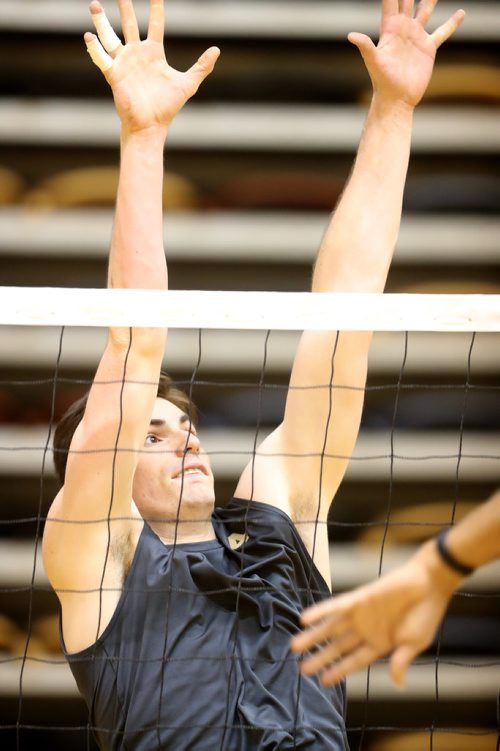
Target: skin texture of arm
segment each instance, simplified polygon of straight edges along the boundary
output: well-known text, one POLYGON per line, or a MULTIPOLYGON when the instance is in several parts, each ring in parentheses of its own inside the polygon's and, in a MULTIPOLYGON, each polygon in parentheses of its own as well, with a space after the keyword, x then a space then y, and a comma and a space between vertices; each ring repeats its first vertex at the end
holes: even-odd
MULTIPOLYGON (((132 484, 139 451, 143 445, 155 399, 166 334, 163 329, 130 329, 112 328, 90 392, 84 416, 73 437, 66 471, 65 484, 52 505, 44 535, 43 553, 47 574, 61 601, 66 642, 71 650, 80 649, 93 641, 109 620, 118 599, 125 571, 140 528, 132 513, 132 484)), ((164 20, 163 0, 151 0, 148 36, 141 42, 132 0, 119 0, 124 45, 114 36, 100 4, 94 0, 89 7, 102 44, 92 33, 85 34, 85 42, 93 60, 103 72, 111 88, 121 123, 121 154, 120 175, 109 263, 108 287, 116 288, 167 289, 168 277, 163 241, 163 150, 170 122, 214 67, 219 51, 211 47, 187 73, 181 73, 168 66, 163 46, 164 20)))
MULTIPOLYGON (((452 595, 464 578, 447 564, 438 553, 435 539, 423 545, 406 564, 376 581, 344 595, 330 599, 304 612, 302 620, 307 629, 292 640, 291 647, 294 652, 315 651, 302 662, 302 669, 306 674, 321 673, 320 679, 326 686, 338 682, 345 676, 363 668, 385 655, 390 655, 389 666, 392 679, 397 686, 403 687, 407 669, 412 660, 431 643, 447 608, 452 595)), ((500 557, 500 490, 491 498, 449 531, 446 540, 447 548, 459 562, 474 569, 500 557)))
MULTIPOLYGON (((379 292, 383 290, 399 231, 404 187, 409 159, 414 109, 424 95, 431 76, 438 47, 453 34, 464 19, 464 11, 458 11, 432 35, 424 30, 437 2, 428 0, 415 5, 413 1, 383 0, 380 38, 377 46, 364 34, 352 33, 348 39, 359 48, 373 83, 373 97, 353 170, 343 195, 333 214, 319 251, 313 274, 312 292, 379 292)), ((304 332, 294 362, 283 423, 261 444, 257 457, 245 470, 237 490, 237 495, 274 503, 293 518, 325 579, 329 580, 328 546, 326 522, 329 507, 345 471, 359 431, 371 332, 304 332)))

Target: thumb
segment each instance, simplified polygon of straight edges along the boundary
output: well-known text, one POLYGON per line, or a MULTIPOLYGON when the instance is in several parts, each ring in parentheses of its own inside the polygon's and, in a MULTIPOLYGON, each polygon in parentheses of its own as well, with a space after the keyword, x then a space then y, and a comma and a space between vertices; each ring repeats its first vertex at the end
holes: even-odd
POLYGON ((416 657, 420 650, 414 646, 406 645, 406 644, 397 648, 392 654, 390 660, 390 671, 391 677, 396 686, 402 690, 405 686, 405 678, 407 669, 412 660, 416 657))
POLYGON ((352 32, 348 34, 348 40, 358 48, 363 58, 367 63, 371 60, 376 49, 376 47, 370 37, 364 34, 356 32, 352 32))
POLYGON ((211 47, 202 54, 198 60, 186 73, 186 75, 190 82, 192 87, 191 97, 195 93, 201 84, 205 79, 213 70, 220 53, 220 49, 216 47, 211 47))

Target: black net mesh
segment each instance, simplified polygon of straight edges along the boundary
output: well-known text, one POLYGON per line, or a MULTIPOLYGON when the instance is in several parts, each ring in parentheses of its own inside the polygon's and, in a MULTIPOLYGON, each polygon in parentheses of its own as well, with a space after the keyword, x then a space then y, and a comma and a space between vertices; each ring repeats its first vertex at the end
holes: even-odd
MULTIPOLYGON (((466 356, 452 376, 434 371, 431 358, 424 374, 407 365, 413 334, 401 334, 397 343, 399 366, 369 374, 360 440, 329 517, 333 593, 338 593, 380 575, 418 544, 456 521, 496 487, 500 462, 498 443, 498 386, 495 374, 475 365, 478 342, 485 336, 488 346, 498 346, 498 335, 467 335, 466 356)), ((3 572, 0 593, 0 664, 2 704, 0 715, 1 748, 95 749, 95 706, 84 707, 58 643, 58 603, 41 567, 41 542, 48 509, 57 488, 52 466, 52 442, 55 425, 67 405, 89 388, 92 377, 65 362, 65 351, 74 331, 61 328, 51 374, 45 366, 33 379, 9 364, 1 372, 2 417, 0 459, 4 479, 0 520, 3 572)), ((458 591, 432 645, 414 663, 405 695, 388 687, 386 659, 348 680, 347 729, 351 749, 498 749, 500 728, 498 704, 500 591, 493 575, 458 591)), ((232 496, 239 473, 248 461, 253 462, 259 442, 281 419, 287 391, 287 375, 271 364, 275 332, 262 332, 260 362, 254 365, 252 379, 231 370, 204 366, 204 331, 197 332, 197 355, 188 375, 170 371, 176 384, 200 407, 199 431, 215 469, 217 503, 223 507, 232 496)), ((217 600, 224 609, 230 592, 235 619, 211 660, 219 660, 227 691, 213 696, 203 680, 203 656, 196 655, 196 668, 191 668, 193 704, 198 692, 205 692, 202 703, 218 705, 220 748, 227 748, 235 724, 234 694, 244 663, 270 660, 256 645, 254 654, 243 653, 241 645, 248 627, 247 586, 243 571, 248 562, 242 552, 238 584, 198 590, 195 595, 217 600)), ((156 731, 148 748, 164 748, 164 706, 176 701, 170 692, 191 656, 171 652, 177 633, 171 622, 171 599, 194 594, 180 589, 171 567, 166 589, 158 594, 163 603, 162 642, 155 711, 156 731)), ((298 728, 308 726, 301 705, 301 675, 293 688, 291 736, 297 749, 298 728)), ((332 351, 330 383, 316 386, 330 391, 330 408, 318 430, 326 431, 336 421, 331 399, 336 347, 332 351)), ((306 604, 315 600, 317 584, 312 563, 305 573, 304 595, 306 604)), ((99 737, 123 736, 123 748, 132 748, 121 726, 107 729, 99 737)), ((238 517, 246 537, 248 506, 238 517)), ((142 655, 133 669, 140 672, 149 660, 142 655)), ((263 686, 263 696, 272 697, 273 686, 263 686)), ((306 521, 317 529, 319 514, 306 521)), ((109 460, 114 463, 117 453, 110 446, 109 460)), ((101 520, 111 534, 109 517, 101 520)), ((239 727, 253 728, 240 717, 239 727)))

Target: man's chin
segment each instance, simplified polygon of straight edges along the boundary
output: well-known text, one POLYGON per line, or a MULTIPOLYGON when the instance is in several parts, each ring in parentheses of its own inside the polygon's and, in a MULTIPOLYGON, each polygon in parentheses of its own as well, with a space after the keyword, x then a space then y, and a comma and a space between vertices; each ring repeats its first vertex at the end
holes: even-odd
POLYGON ((213 494, 203 493, 185 493, 179 499, 179 505, 184 509, 191 507, 197 509, 203 508, 207 509, 210 514, 215 506, 215 498, 213 494))

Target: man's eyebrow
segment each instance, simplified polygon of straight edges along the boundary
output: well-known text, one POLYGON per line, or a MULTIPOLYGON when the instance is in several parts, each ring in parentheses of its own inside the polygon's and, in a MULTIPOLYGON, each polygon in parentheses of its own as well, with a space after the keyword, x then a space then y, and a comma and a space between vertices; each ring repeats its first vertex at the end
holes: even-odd
MULTIPOLYGON (((150 420, 150 426, 155 427, 165 427, 167 423, 164 419, 154 418, 150 420)), ((191 423, 192 425, 192 421, 190 417, 187 413, 183 413, 179 419, 180 424, 191 423)))

